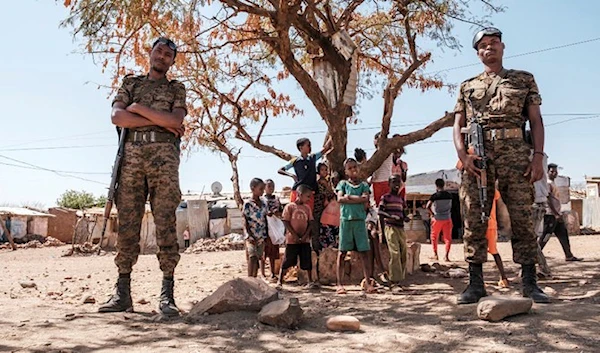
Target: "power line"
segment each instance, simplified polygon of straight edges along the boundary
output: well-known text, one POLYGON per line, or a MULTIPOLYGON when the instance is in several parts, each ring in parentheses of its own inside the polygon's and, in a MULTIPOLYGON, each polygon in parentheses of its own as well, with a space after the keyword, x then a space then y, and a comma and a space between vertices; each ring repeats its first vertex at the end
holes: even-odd
POLYGON ((600 115, 597 115, 593 116, 586 116, 573 118, 549 124, 545 124, 546 127, 558 125, 577 120, 584 120, 595 119, 600 117, 600 115))
POLYGON ((103 173, 83 172, 63 171, 46 168, 29 163, 12 158, 0 155, 0 157, 17 163, 24 164, 22 165, 17 165, 6 163, 0 163, 4 165, 28 169, 40 170, 44 171, 51 172, 59 176, 64 177, 72 178, 99 184, 104 185, 107 184, 99 181, 85 178, 70 174, 110 174, 108 173, 103 173))
POLYGON ((116 145, 113 144, 109 145, 86 145, 64 146, 50 146, 40 147, 18 148, 8 148, 4 149, 0 148, 0 151, 4 152, 7 151, 19 151, 42 150, 46 150, 69 149, 89 148, 106 147, 116 147, 114 146, 116 145))
MULTIPOLYGON (((537 50, 518 54, 506 56, 502 59, 509 59, 514 58, 536 54, 544 52, 556 50, 574 46, 588 43, 598 41, 600 41, 600 37, 596 37, 598 38, 594 38, 577 42, 570 43, 558 46, 551 47, 537 50)), ((473 63, 459 66, 440 70, 431 73, 432 75, 444 72, 457 70, 474 66, 481 65, 478 61, 477 63, 473 63)))

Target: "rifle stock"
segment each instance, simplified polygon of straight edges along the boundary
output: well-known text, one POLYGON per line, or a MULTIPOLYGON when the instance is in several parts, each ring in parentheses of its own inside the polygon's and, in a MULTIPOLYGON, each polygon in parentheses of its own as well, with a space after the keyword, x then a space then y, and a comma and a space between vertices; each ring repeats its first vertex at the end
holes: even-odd
POLYGON ((111 180, 107 197, 107 201, 105 206, 103 223, 99 245, 97 254, 100 254, 105 233, 108 221, 110 217, 111 212, 117 188, 118 188, 118 181, 120 170, 122 158, 124 153, 124 149, 126 137, 128 129, 122 128, 119 138, 119 145, 112 170, 111 176, 111 180))

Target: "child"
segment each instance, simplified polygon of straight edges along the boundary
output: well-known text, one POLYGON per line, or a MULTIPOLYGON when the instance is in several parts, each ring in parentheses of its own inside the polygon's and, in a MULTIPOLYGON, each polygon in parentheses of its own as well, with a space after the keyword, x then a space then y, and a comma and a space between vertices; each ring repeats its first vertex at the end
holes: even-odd
POLYGON ((252 194, 252 198, 245 203, 243 207, 243 215, 245 228, 246 244, 246 251, 248 258, 248 277, 257 277, 259 266, 259 260, 263 256, 265 244, 265 239, 268 238, 267 217, 268 212, 266 203, 263 201, 261 196, 264 194, 265 184, 263 180, 259 178, 253 178, 250 183, 250 187, 252 194))
POLYGON ((189 226, 186 226, 186 227, 183 233, 184 245, 185 248, 187 249, 190 245, 190 237, 189 226))
POLYGON ((367 183, 359 179, 358 170, 358 164, 356 160, 349 158, 344 162, 345 173, 349 180, 341 180, 336 188, 341 209, 339 251, 337 261, 337 294, 343 294, 347 293, 342 284, 343 266, 343 262, 347 252, 357 250, 361 260, 365 282, 365 291, 368 293, 376 292, 369 280, 368 257, 368 252, 370 248, 365 222, 366 216, 366 205, 369 201, 370 188, 367 183))
POLYGON ((379 208, 379 214, 383 219, 385 226, 383 233, 387 241, 390 256, 389 265, 389 272, 391 285, 397 285, 397 291, 401 291, 399 284, 405 277, 407 254, 406 235, 404 229, 404 218, 405 220, 404 210, 406 207, 406 202, 404 198, 400 196, 402 181, 401 176, 394 174, 389 178, 390 192, 382 196, 379 208))
POLYGON ((496 208, 497 202, 500 198, 500 193, 496 188, 495 192, 489 219, 488 222, 488 226, 486 236, 488 243, 488 251, 493 257, 495 261, 497 267, 500 273, 501 278, 498 283, 499 286, 503 288, 509 288, 509 283, 506 274, 504 270, 503 263, 497 249, 497 238, 498 234, 497 229, 497 221, 496 208))
MULTIPOLYGON (((339 182, 339 173, 333 172, 329 180, 326 178, 319 178, 319 184, 320 192, 324 189, 325 197, 325 207, 319 219, 315 218, 315 222, 319 221, 319 245, 320 249, 329 248, 338 248, 338 244, 340 220, 340 207, 334 190, 339 182)), ((323 174, 326 170, 320 169, 323 174)))
MULTIPOLYGON (((290 198, 290 202, 294 202, 298 198, 297 189, 300 185, 307 185, 313 193, 318 192, 316 162, 329 152, 331 143, 331 139, 328 139, 324 146, 323 150, 315 154, 311 154, 311 141, 307 138, 299 138, 296 144, 301 156, 294 158, 287 164, 278 170, 279 174, 288 176, 294 179, 294 183, 290 198), (295 174, 290 174, 287 170, 294 168, 295 174)), ((312 212, 314 203, 314 195, 311 195, 311 199, 307 203, 312 212)))
MULTIPOLYGON (((265 182, 265 199, 268 211, 267 216, 281 218, 282 210, 282 206, 278 197, 274 195, 275 185, 273 180, 267 179, 265 182)), ((275 283, 277 279, 275 272, 275 261, 280 258, 279 249, 279 245, 273 243, 270 237, 266 237, 265 243, 264 256, 262 260, 263 264, 261 268, 263 276, 266 278, 264 267, 264 262, 268 257, 271 274, 270 282, 275 283)))
POLYGON ((433 194, 427 204, 427 208, 433 216, 431 220, 431 233, 430 235, 434 253, 433 260, 438 260, 438 254, 437 249, 440 232, 443 233, 446 253, 445 256, 445 261, 450 263, 449 254, 451 248, 453 224, 451 219, 452 199, 452 195, 448 192, 444 190, 445 183, 443 179, 437 179, 435 182, 437 192, 433 194))
POLYGON ((361 148, 355 148, 354 152, 354 156, 358 164, 361 164, 365 162, 367 158, 366 157, 366 152, 361 148))
POLYGON ((371 285, 376 286, 375 281, 381 284, 385 284, 381 279, 382 275, 386 283, 388 280, 388 276, 381 256, 379 227, 378 225, 380 221, 377 210, 373 207, 369 207, 367 211, 366 223, 371 249, 368 254, 368 258, 370 271, 371 285), (376 265, 380 270, 378 276, 374 277, 376 265))
POLYGON ((279 275, 277 289, 281 290, 284 276, 289 267, 296 266, 299 257, 300 269, 308 272, 309 283, 306 285, 309 290, 317 287, 313 281, 312 274, 311 231, 313 217, 312 212, 308 206, 307 203, 311 196, 312 192, 308 186, 302 184, 297 188, 298 198, 294 201, 289 203, 283 210, 282 219, 286 228, 286 248, 279 275))

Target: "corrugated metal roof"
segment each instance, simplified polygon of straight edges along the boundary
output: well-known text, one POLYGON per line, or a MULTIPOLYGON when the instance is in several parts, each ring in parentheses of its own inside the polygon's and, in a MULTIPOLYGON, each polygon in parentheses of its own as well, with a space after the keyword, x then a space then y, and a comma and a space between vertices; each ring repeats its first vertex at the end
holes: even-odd
POLYGON ((53 215, 39 212, 31 210, 26 208, 16 207, 0 207, 0 214, 5 215, 23 216, 40 217, 56 217, 53 215))

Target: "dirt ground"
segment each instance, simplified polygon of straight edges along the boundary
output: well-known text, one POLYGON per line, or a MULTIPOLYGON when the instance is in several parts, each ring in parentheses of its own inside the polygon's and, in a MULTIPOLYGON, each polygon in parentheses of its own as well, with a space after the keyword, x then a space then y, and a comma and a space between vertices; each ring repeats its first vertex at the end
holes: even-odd
MULTIPOLYGON (((405 294, 377 294, 364 297, 358 287, 351 287, 348 296, 337 296, 334 287, 324 287, 313 293, 292 284, 285 286, 282 297, 299 297, 306 318, 298 331, 282 330, 257 323, 256 314, 241 312, 204 316, 200 323, 188 324, 182 319, 166 322, 154 321, 160 287, 161 273, 155 256, 141 256, 132 275, 134 301, 148 304, 135 304, 135 313, 96 314, 98 303, 105 301, 113 289, 116 273, 112 255, 81 257, 60 257, 68 247, 34 249, 0 250, 3 279, 0 283, 0 351, 5 352, 330 352, 567 352, 596 352, 600 350, 599 328, 600 320, 600 235, 571 237, 572 247, 575 254, 586 259, 580 263, 566 263, 558 241, 552 238, 545 251, 555 276, 552 280, 540 282, 542 288, 550 287, 555 291, 552 305, 534 305, 532 313, 513 317, 498 323, 481 322, 476 316, 476 305, 456 306, 456 295, 465 287, 466 279, 445 279, 436 274, 419 272, 409 277, 405 294), (361 322, 361 331, 357 333, 333 333, 324 329, 327 317, 341 314, 355 315, 361 322), (36 288, 21 288, 20 281, 35 281, 36 288), (89 296, 95 298, 97 304, 83 304, 83 299, 89 296)), ((183 254, 176 272, 176 299, 180 308, 187 312, 195 300, 201 300, 227 280, 246 275, 245 258, 242 251, 212 253, 183 254)), ((517 276, 519 268, 512 263, 509 243, 500 243, 499 248, 511 280, 517 276)), ((485 266, 488 293, 498 294, 496 270, 491 260, 485 266)), ((451 259, 462 259, 462 244, 453 244, 451 259)), ((421 263, 427 262, 432 248, 424 243, 421 254, 421 263)), ((500 295, 518 295, 519 283, 514 286, 500 295)), ((455 261, 458 265, 467 267, 463 261, 455 261)))

